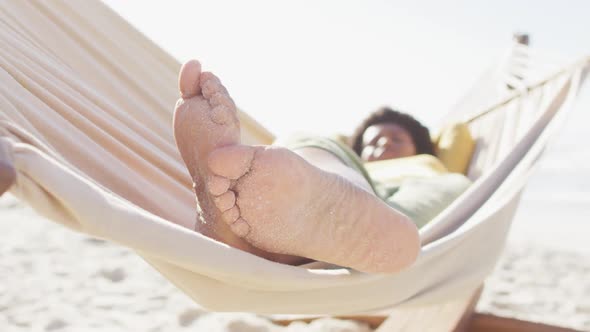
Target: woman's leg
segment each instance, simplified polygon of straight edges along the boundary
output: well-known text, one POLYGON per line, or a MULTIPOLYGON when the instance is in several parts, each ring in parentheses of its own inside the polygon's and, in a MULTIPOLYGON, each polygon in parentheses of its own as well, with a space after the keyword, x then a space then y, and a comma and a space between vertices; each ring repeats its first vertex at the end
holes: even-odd
POLYGON ((199 218, 196 229, 204 234, 236 247, 273 260, 295 264, 301 262, 303 257, 354 268, 366 272, 385 273, 396 272, 412 263, 417 256, 420 244, 417 230, 412 221, 383 202, 373 194, 370 186, 365 179, 327 151, 311 148, 292 151, 282 147, 239 145, 239 126, 235 105, 217 78, 210 73, 201 73, 199 62, 191 61, 182 67, 179 79, 182 98, 177 104, 174 121, 175 138, 181 154, 194 181, 199 208, 199 218))
POLYGON ((313 165, 325 171, 340 175, 360 188, 365 190, 370 193, 373 193, 373 189, 367 180, 359 172, 344 164, 343 161, 332 153, 320 148, 310 147, 307 147, 298 149, 292 151, 313 165))

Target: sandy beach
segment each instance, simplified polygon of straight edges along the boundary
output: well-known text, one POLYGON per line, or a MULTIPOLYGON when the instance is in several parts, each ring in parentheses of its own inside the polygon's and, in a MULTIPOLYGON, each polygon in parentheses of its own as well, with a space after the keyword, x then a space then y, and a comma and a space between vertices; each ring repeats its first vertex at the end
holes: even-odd
MULTIPOLYGON (((357 322, 325 318, 308 324, 300 322, 284 327, 273 325, 267 318, 245 313, 211 313, 200 308, 130 250, 114 244, 76 233, 44 219, 9 195, 4 195, 0 200, 0 230, 3 240, 0 245, 0 272, 2 279, 0 286, 0 330, 5 331, 370 331, 369 327, 357 322)), ((492 276, 488 278, 484 292, 477 307, 477 311, 590 331, 590 250, 541 245, 521 238, 523 232, 516 226, 505 253, 492 276)))
POLYGON ((117 245, 76 233, 36 215, 30 208, 24 206, 12 196, 6 195, 0 197, 0 231, 3 239, 0 243, 0 274, 2 278, 0 285, 0 331, 6 332, 19 331, 250 331, 353 331, 370 331, 367 327, 355 322, 332 319, 323 319, 310 324, 296 323, 286 328, 273 325, 268 319, 245 313, 210 313, 200 308, 183 293, 177 289, 132 251, 117 245))

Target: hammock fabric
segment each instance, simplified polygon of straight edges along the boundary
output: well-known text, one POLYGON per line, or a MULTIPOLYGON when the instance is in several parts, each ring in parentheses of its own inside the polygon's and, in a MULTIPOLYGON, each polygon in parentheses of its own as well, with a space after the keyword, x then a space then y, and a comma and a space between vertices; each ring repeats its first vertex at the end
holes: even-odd
MULTIPOLYGON (((473 186, 420 232, 423 244, 420 256, 412 267, 396 275, 371 275, 343 268, 314 268, 283 265, 269 261, 212 240, 192 231, 195 211, 191 182, 174 144, 171 129, 172 110, 178 95, 176 82, 180 64, 160 49, 100 2, 55 1, 4 1, 0 5, 0 160, 17 168, 17 181, 10 191, 43 215, 72 229, 128 246, 202 306, 213 310, 305 314, 344 314, 376 311, 396 306, 409 306, 443 302, 473 292, 491 271, 500 254, 522 190, 552 131, 573 99, 584 76, 587 60, 564 68, 547 66, 526 48, 516 46, 482 82, 447 119, 472 119, 471 129, 478 143, 469 171, 473 186), (480 116, 471 116, 481 109, 494 110, 480 116), (505 81, 511 81, 511 89, 506 88, 505 81)), ((272 135, 242 112, 243 140, 248 143, 271 143, 272 135)))

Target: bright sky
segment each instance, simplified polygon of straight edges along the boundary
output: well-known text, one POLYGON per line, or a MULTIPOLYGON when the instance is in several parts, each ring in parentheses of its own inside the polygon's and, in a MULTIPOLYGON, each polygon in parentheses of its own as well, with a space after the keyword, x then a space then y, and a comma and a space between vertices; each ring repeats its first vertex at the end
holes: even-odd
POLYGON ((530 32, 532 43, 536 48, 570 56, 590 55, 590 2, 581 0, 564 2, 547 0, 449 1, 295 1, 256 0, 252 1, 130 1, 104 0, 107 4, 179 60, 200 59, 205 69, 218 73, 239 106, 274 132, 283 134, 303 130, 321 133, 348 132, 367 114, 382 105, 389 105, 414 114, 429 125, 433 125, 465 92, 487 66, 505 50, 514 31, 530 32))

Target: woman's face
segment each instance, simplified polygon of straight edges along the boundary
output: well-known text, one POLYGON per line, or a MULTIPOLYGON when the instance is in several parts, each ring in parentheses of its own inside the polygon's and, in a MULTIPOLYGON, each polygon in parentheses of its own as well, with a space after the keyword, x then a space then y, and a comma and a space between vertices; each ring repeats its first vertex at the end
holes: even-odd
POLYGON ((363 148, 361 154, 361 159, 365 161, 371 161, 382 160, 405 157, 416 155, 416 148, 410 133, 405 129, 397 124, 389 123, 383 123, 370 126, 365 131, 362 137, 363 148))

